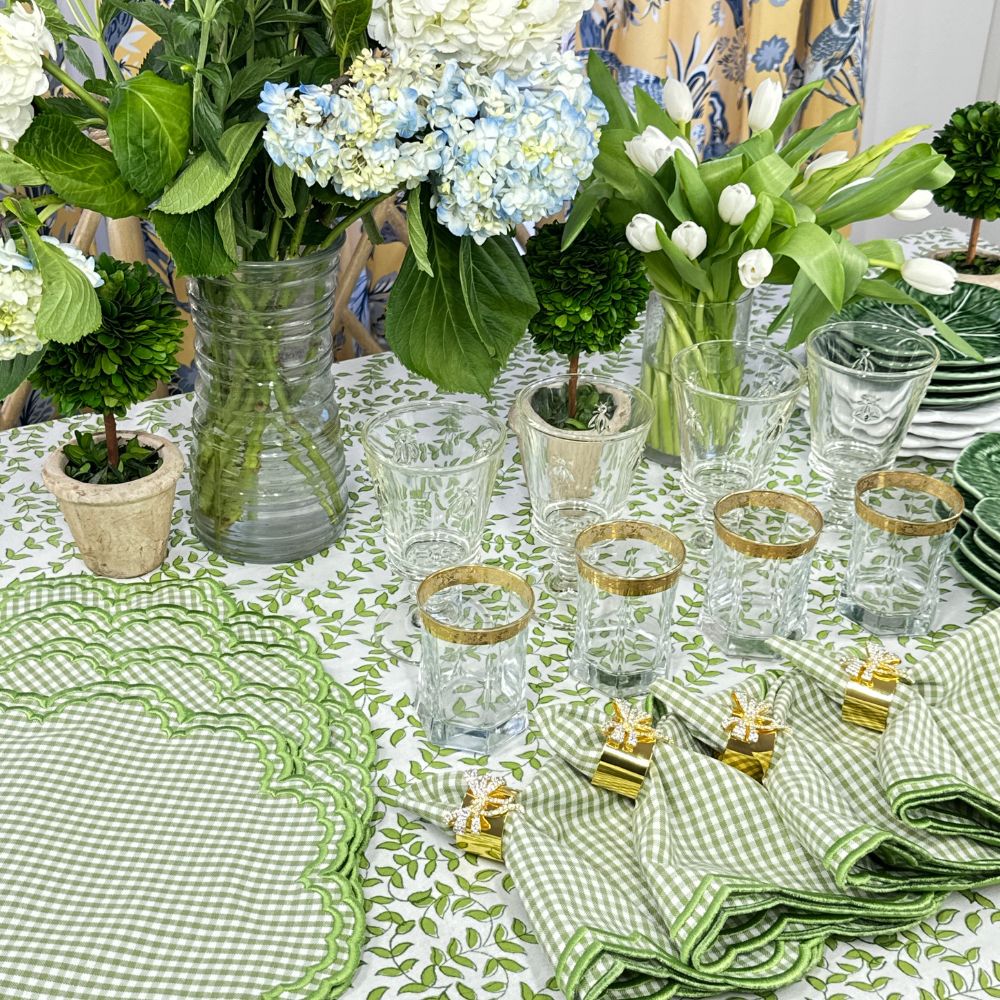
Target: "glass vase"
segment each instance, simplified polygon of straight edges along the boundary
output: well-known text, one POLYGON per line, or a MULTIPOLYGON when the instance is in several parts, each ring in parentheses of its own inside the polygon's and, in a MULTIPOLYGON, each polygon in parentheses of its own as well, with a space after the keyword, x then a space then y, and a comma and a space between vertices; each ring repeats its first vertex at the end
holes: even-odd
POLYGON ((747 291, 737 300, 710 302, 697 297, 680 299, 654 291, 650 294, 645 320, 641 387, 653 400, 654 414, 646 446, 647 457, 663 465, 680 466, 680 438, 674 400, 672 368, 673 358, 681 351, 697 343, 713 340, 732 341, 743 347, 748 341, 753 298, 752 290, 747 291))
POLYGON ((231 559, 268 564, 298 561, 327 547, 341 534, 347 511, 346 474, 334 380, 331 329, 339 247, 280 262, 244 262, 230 276, 189 280, 189 292, 196 333, 195 350, 197 373, 193 419, 194 441, 191 458, 193 531, 205 545, 231 559))

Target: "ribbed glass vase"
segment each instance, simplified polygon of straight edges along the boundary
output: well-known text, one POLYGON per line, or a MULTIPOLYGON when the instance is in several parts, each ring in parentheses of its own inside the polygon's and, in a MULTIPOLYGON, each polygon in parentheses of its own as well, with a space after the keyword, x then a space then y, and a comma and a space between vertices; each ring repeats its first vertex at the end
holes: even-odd
POLYGON ((339 251, 338 247, 304 257, 278 262, 245 262, 227 277, 189 280, 189 291, 196 334, 195 349, 197 373, 193 422, 194 444, 191 459, 193 528, 200 541, 230 559, 267 564, 297 561, 330 545, 342 531, 347 509, 346 473, 334 384, 331 327, 339 251))

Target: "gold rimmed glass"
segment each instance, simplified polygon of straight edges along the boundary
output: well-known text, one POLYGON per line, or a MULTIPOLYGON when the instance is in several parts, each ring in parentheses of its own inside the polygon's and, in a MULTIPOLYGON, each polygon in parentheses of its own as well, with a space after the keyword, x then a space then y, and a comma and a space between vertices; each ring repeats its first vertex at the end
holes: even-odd
POLYGON ((930 631, 939 599, 940 573, 951 544, 952 536, 964 508, 964 499, 956 488, 934 477, 911 471, 893 470, 873 473, 859 479, 855 488, 855 517, 848 567, 838 602, 839 612, 876 634, 920 634, 930 631))
POLYGON ((444 568, 426 577, 416 591, 422 627, 421 634, 422 654, 419 669, 417 711, 428 738, 435 743, 487 755, 524 732, 527 726, 527 687, 526 664, 527 630, 533 615, 534 595, 531 586, 518 575, 491 565, 466 565, 444 568))
POLYGON ((577 625, 573 664, 575 672, 587 682, 615 696, 628 696, 646 691, 654 679, 667 673, 670 656, 670 636, 675 595, 685 558, 685 545, 675 534, 661 527, 643 522, 623 520, 594 524, 580 533, 575 544, 578 581, 577 625))
POLYGON ((821 511, 800 497, 775 491, 753 490, 734 493, 720 499, 714 507, 715 536, 702 622, 705 633, 725 652, 732 655, 774 657, 768 641, 773 637, 800 638, 803 634, 812 554, 824 525, 821 511))

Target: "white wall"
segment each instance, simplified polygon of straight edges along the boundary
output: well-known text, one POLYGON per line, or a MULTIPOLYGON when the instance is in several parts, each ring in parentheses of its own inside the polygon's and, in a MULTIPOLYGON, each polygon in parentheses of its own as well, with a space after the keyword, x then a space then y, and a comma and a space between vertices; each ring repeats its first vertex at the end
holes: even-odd
MULTIPOLYGON (((876 0, 869 64, 863 135, 864 146, 882 141, 906 126, 926 123, 935 130, 941 127, 955 108, 980 99, 1000 100, 1000 0, 876 0)), ((864 222, 853 227, 852 235, 857 239, 899 235, 937 226, 952 225, 967 229, 965 221, 934 206, 934 216, 920 223, 901 223, 892 219, 864 222)), ((1000 244, 1000 220, 983 227, 984 238, 1000 244)), ((921 138, 931 138, 932 130, 921 138)))

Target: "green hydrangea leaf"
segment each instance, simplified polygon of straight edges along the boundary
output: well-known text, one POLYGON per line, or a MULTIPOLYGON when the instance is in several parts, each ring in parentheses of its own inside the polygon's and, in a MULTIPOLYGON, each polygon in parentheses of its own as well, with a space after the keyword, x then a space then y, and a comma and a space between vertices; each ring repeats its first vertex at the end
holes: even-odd
POLYGON ((40 340, 69 344, 96 330, 101 323, 101 310, 96 293, 89 280, 69 259, 59 247, 43 241, 36 230, 27 230, 27 236, 35 263, 43 282, 43 292, 41 305, 36 322, 36 332, 40 340))
POLYGON ((89 209, 112 218, 122 218, 143 213, 148 201, 126 183, 112 154, 82 134, 71 119, 58 113, 42 113, 37 116, 15 148, 16 155, 36 168, 56 194, 65 201, 78 207, 89 209))
POLYGON ((110 102, 107 129, 115 159, 126 182, 149 200, 162 192, 185 162, 191 139, 191 90, 189 85, 174 83, 151 72, 143 72, 115 88, 110 102))
POLYGON ((444 391, 477 393, 488 396, 493 383, 537 308, 537 302, 520 256, 509 237, 492 237, 479 246, 469 237, 458 238, 436 223, 428 232, 428 258, 434 276, 420 270, 413 254, 406 255, 390 298, 386 321, 386 337, 402 363, 414 372, 429 378, 444 391))

